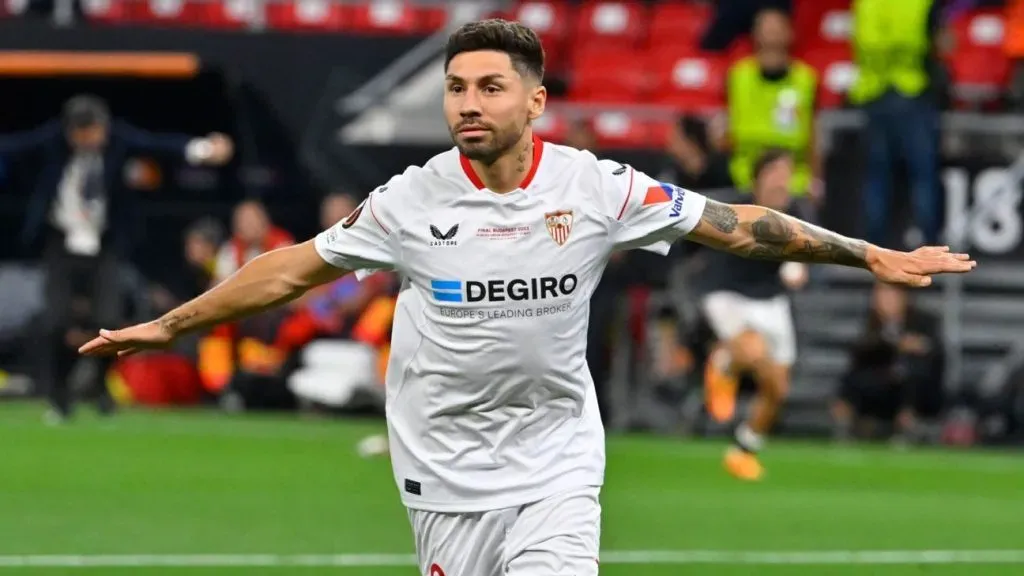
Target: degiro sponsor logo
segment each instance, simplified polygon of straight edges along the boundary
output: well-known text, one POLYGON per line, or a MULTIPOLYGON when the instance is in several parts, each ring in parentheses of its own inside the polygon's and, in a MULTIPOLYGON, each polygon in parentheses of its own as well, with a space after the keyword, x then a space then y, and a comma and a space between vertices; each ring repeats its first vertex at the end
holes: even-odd
POLYGON ((431 281, 431 289, 434 299, 439 302, 495 302, 541 300, 573 294, 579 281, 573 273, 559 277, 539 277, 524 279, 474 281, 448 280, 435 279, 431 281))

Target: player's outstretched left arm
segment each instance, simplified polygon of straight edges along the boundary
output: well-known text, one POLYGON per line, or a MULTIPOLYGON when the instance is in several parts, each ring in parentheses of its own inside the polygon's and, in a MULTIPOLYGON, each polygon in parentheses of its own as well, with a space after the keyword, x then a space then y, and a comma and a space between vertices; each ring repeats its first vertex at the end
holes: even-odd
POLYGON ((699 223, 689 234, 688 238, 711 247, 754 259, 834 264, 867 269, 881 281, 918 287, 929 286, 932 275, 946 273, 966 273, 977 265, 967 254, 951 253, 947 247, 923 247, 909 253, 884 249, 862 240, 849 238, 798 219, 761 206, 725 204, 708 199, 699 223))

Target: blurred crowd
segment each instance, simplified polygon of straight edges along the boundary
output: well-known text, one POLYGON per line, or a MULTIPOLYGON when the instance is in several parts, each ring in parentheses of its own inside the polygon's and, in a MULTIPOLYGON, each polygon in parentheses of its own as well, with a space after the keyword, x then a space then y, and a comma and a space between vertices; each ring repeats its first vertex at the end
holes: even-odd
MULTIPOLYGON (((49 396, 54 423, 71 416, 76 395, 94 397, 101 412, 110 413, 118 403, 169 405, 209 403, 226 410, 381 410, 392 317, 401 279, 379 271, 359 281, 349 275, 286 306, 179 342, 171 352, 136 355, 111 364, 78 359, 74 352, 97 328, 155 316, 208 289, 260 254, 297 241, 257 199, 235 205, 229 224, 208 216, 182 230, 182 269, 160 284, 133 272, 125 255, 134 244, 132 194, 119 179, 131 150, 142 149, 177 155, 188 163, 218 165, 231 160, 234 142, 222 133, 194 136, 149 133, 120 121, 99 97, 84 95, 69 100, 60 117, 32 132, 0 136, 0 155, 10 158, 27 150, 42 150, 46 158, 25 220, 24 241, 43 240, 42 273, 17 267, 0 270, 0 359, 32 356, 39 389, 49 396)), ((799 265, 769 267, 723 259, 695 246, 678 246, 669 261, 641 251, 614 255, 592 301, 588 356, 606 421, 615 420, 616 402, 611 391, 618 349, 645 349, 627 368, 627 379, 639 375, 660 382, 703 382, 721 376, 716 355, 725 350, 744 367, 739 383, 784 403, 796 354, 794 336, 779 331, 789 323, 789 301, 817 282, 815 272, 799 265), (670 294, 669 300, 652 307, 654 294, 670 294)), ((795 56, 791 3, 785 0, 718 0, 714 19, 700 42, 705 50, 723 50, 749 32, 752 53, 733 62, 726 74, 726 108, 714 114, 682 114, 671 128, 658 179, 737 201, 760 203, 814 221, 828 191, 814 124, 823 82, 815 69, 795 56)), ((1024 37, 1024 2, 981 0, 853 0, 851 41, 858 74, 846 93, 846 104, 864 111, 867 154, 861 207, 868 240, 880 245, 907 247, 889 213, 895 195, 905 195, 912 209, 910 246, 942 242, 944 221, 939 175, 939 112, 955 104, 942 54, 950 49, 948 23, 963 10, 1006 5, 1008 38, 1024 37), (905 174, 905 186, 894 184, 895 173, 905 174)), ((938 317, 899 288, 874 285, 864 323, 841 378, 831 385, 828 411, 837 440, 889 433, 902 442, 937 438, 952 405, 945 390, 944 334, 938 317)), ((333 191, 321 198, 320 225, 325 229, 354 211, 365 191, 333 191)), ((606 156, 590 119, 573 121, 563 143, 606 156)), ((1024 400, 1020 381, 1000 392, 1011 400, 993 403, 996 411, 1024 400)))

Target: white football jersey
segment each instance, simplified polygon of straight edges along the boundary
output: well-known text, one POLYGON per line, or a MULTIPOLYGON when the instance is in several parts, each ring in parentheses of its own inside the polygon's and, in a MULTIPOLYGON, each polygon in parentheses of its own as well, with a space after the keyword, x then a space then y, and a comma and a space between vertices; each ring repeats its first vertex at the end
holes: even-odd
POLYGON ((437 512, 476 512, 522 505, 571 488, 602 485, 605 465, 604 435, 586 355, 589 302, 612 250, 639 247, 667 254, 670 243, 694 229, 703 213, 705 197, 661 182, 616 162, 596 159, 591 153, 535 140, 533 166, 519 189, 503 194, 488 191, 456 148, 434 157, 424 167, 411 167, 370 194, 350 217, 318 235, 314 243, 320 255, 332 265, 351 270, 395 269, 404 277, 397 304, 386 383, 390 449, 396 481, 406 507, 437 512))

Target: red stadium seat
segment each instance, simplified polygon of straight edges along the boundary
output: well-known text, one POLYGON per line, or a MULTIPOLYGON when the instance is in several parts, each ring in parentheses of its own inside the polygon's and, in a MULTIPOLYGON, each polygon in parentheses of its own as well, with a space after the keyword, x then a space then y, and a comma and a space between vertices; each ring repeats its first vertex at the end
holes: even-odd
POLYGON ((271 29, 334 31, 342 28, 344 15, 341 5, 331 0, 285 0, 267 3, 266 14, 267 24, 271 29))
POLYGON ((648 13, 646 7, 636 2, 620 2, 599 0, 584 4, 579 10, 576 21, 574 44, 589 47, 599 46, 610 49, 629 49, 638 47, 648 31, 648 13))
POLYGON ((651 148, 651 133, 649 123, 637 120, 622 112, 602 112, 594 117, 592 124, 599 147, 606 148, 651 148))
POLYGON ((416 6, 414 9, 418 11, 417 22, 419 32, 426 34, 432 33, 440 30, 447 24, 449 17, 449 9, 454 10, 458 9, 454 5, 450 7, 444 4, 435 4, 424 6, 416 6))
MULTIPOLYGON (((128 22, 131 17, 131 13, 129 3, 124 0, 83 0, 81 6, 85 19, 90 23, 113 24, 123 24, 128 22)), ((2 2, 5 5, 10 2, 2 2)))
POLYGON ((666 147, 669 141, 670 135, 675 128, 677 120, 661 120, 649 124, 649 139, 651 147, 661 149, 666 147))
POLYGON ((652 49, 648 56, 649 67, 653 74, 654 89, 652 98, 654 102, 672 106, 687 112, 705 112, 723 108, 725 100, 725 78, 728 65, 726 57, 718 54, 703 52, 697 49, 685 50, 662 50, 652 49))
POLYGON ((857 69, 852 59, 850 47, 837 45, 807 51, 802 59, 817 72, 819 77, 818 108, 837 108, 842 106, 846 94, 856 79, 857 69))
POLYGON ((569 93, 571 100, 594 102, 619 103, 635 103, 643 98, 648 88, 647 75, 643 65, 642 53, 634 50, 603 50, 591 49, 577 53, 574 59, 569 93))
POLYGON ((259 12, 263 10, 263 4, 250 0, 215 0, 201 4, 201 22, 205 27, 221 29, 242 29, 249 28, 260 16, 259 12))
POLYGON ((712 8, 708 4, 688 2, 660 2, 654 6, 651 17, 649 40, 649 47, 662 47, 678 45, 693 47, 698 46, 705 29, 712 15, 712 8))
POLYGON ((743 36, 735 39, 729 46, 726 55, 729 63, 733 63, 741 59, 753 54, 753 42, 749 36, 743 36))
POLYGON ((968 100, 977 101, 989 100, 999 96, 1007 84, 1010 72, 1010 63, 1003 48, 1005 32, 1005 22, 1002 12, 994 10, 981 10, 959 15, 952 24, 955 46, 953 53, 947 59, 953 83, 959 95, 968 100))
POLYGON ((799 46, 804 49, 837 44, 848 44, 852 30, 852 23, 851 0, 794 0, 794 36, 799 46))
POLYGON ((202 19, 202 6, 199 2, 184 0, 150 0, 131 5, 131 19, 136 22, 166 26, 198 26, 202 19))
POLYGON ((355 6, 345 6, 346 14, 345 21, 349 30, 371 34, 384 34, 413 35, 421 33, 421 13, 416 6, 407 0, 372 0, 355 6))
POLYGON ((534 30, 541 40, 545 51, 547 69, 557 73, 565 69, 565 50, 570 30, 570 8, 565 2, 551 1, 538 1, 529 0, 520 3, 508 17, 534 30))
POLYGON ((564 141, 569 129, 569 121, 563 114, 549 109, 539 118, 533 122, 532 127, 535 134, 540 138, 545 141, 560 143, 564 141))

